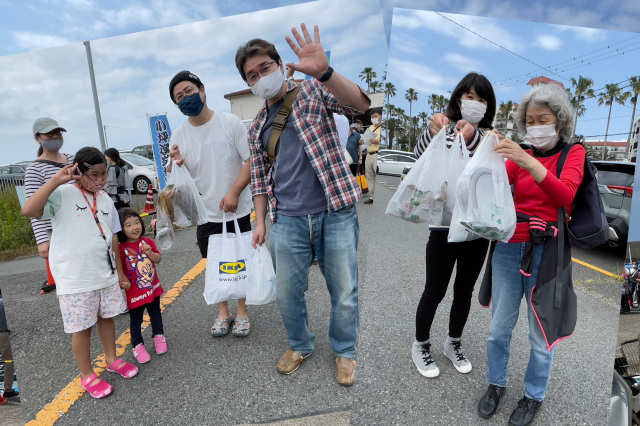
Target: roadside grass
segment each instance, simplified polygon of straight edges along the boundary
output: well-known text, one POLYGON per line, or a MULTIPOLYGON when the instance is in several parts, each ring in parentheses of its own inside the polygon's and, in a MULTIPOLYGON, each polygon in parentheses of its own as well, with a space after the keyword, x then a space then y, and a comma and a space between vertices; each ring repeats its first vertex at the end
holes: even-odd
POLYGON ((7 189, 0 191, 0 261, 5 261, 19 257, 37 254, 37 247, 31 226, 30 219, 23 215, 15 188, 11 187, 7 189))
MULTIPOLYGON (((16 191, 14 187, 0 190, 0 262, 7 261, 22 257, 37 255, 37 247, 31 226, 30 219, 22 215, 21 209, 16 191)), ((131 207, 138 211, 142 211, 145 205, 146 195, 133 195, 131 203, 131 207)), ((143 220, 148 230, 152 218, 146 217, 143 220)), ((153 233, 147 233, 147 235, 153 237, 153 233)))

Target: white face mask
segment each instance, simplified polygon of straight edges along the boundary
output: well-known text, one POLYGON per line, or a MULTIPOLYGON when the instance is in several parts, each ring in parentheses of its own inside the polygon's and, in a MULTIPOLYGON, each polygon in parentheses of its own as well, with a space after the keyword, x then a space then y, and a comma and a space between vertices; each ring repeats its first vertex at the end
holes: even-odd
POLYGON ((525 141, 538 149, 543 151, 551 148, 556 145, 557 135, 555 128, 556 124, 530 126, 526 128, 525 141))
POLYGON ((486 112, 487 106, 478 101, 470 100, 461 100, 461 114, 464 120, 465 120, 472 124, 476 124, 480 122, 484 116, 486 112))
POLYGON ((276 71, 268 75, 261 77, 255 85, 250 88, 253 94, 265 100, 271 99, 278 94, 282 87, 285 80, 284 75, 279 66, 276 71))
POLYGON ((372 123, 372 124, 376 125, 380 123, 380 119, 378 118, 373 118, 371 119, 372 123))

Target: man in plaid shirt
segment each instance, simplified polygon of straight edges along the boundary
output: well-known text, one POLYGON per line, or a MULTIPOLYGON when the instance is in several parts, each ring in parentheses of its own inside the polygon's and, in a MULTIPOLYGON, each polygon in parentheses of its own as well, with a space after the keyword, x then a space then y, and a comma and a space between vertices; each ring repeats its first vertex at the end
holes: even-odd
POLYGON ((326 281, 332 304, 329 335, 331 346, 336 356, 336 380, 347 387, 354 383, 356 346, 358 331, 358 279, 357 252, 359 225, 354 203, 361 197, 361 191, 344 158, 332 113, 357 115, 370 107, 370 99, 358 86, 331 69, 320 42, 318 26, 314 28, 314 41, 303 23, 301 36, 296 29, 291 30, 296 42, 286 36, 287 42, 299 59, 299 64, 287 63, 287 68, 315 77, 302 83, 277 145, 275 162, 271 165, 266 148, 275 118, 286 94, 297 86, 285 79, 284 66, 274 44, 255 38, 239 48, 236 55, 236 66, 253 93, 267 101, 249 128, 251 183, 257 223, 253 239, 254 246, 264 244, 266 231, 265 218, 268 209, 271 222, 269 240, 276 273, 277 301, 287 333, 290 347, 280 359, 276 369, 281 373, 291 375, 314 350, 315 337, 309 328, 304 294, 308 287, 308 274, 315 254, 326 281))

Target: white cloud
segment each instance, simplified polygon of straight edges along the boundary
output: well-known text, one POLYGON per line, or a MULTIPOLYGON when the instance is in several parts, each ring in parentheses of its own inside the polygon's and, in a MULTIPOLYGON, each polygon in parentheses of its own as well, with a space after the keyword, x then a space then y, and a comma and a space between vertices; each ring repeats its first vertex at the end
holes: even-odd
POLYGON ((470 57, 465 55, 461 55, 456 53, 448 53, 444 56, 448 64, 455 67, 464 72, 467 73, 473 70, 481 70, 486 68, 486 64, 483 62, 470 57))
POLYGON ((547 50, 556 50, 560 48, 562 44, 562 40, 554 35, 540 35, 536 37, 536 41, 535 45, 547 50))
POLYGON ((432 93, 444 95, 456 85, 457 81, 447 78, 441 73, 425 65, 408 60, 391 57, 389 59, 389 77, 391 81, 405 82, 424 96, 432 93))
POLYGON ((480 20, 473 16, 448 14, 438 14, 434 12, 419 10, 412 10, 394 9, 393 27, 397 25, 401 28, 418 29, 425 29, 453 39, 452 43, 456 43, 467 48, 487 50, 495 50, 500 48, 495 44, 499 44, 512 51, 523 51, 524 41, 505 30, 494 19, 484 19, 480 20))
POLYGON ((70 41, 62 37, 47 34, 25 31, 12 31, 11 34, 18 46, 24 49, 33 50, 66 45, 70 44, 70 41))

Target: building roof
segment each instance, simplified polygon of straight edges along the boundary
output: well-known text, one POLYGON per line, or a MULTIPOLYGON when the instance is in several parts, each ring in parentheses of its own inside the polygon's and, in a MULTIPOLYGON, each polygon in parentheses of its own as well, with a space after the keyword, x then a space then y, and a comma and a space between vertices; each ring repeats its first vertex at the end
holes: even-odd
POLYGON ((530 80, 527 84, 533 86, 533 85, 538 83, 547 84, 554 84, 562 88, 563 89, 565 88, 563 84, 562 83, 549 78, 544 76, 540 76, 534 78, 530 80))

